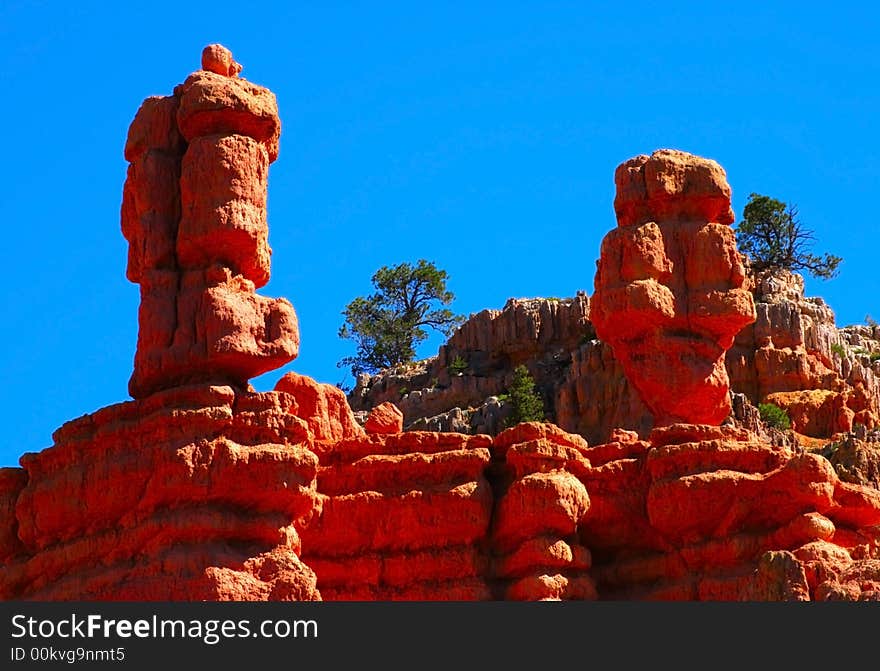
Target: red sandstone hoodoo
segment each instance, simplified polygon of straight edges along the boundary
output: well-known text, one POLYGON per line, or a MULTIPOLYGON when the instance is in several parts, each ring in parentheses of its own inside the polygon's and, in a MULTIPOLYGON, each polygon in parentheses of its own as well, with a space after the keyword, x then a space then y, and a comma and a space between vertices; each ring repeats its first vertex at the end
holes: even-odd
POLYGON ((128 279, 141 285, 140 326, 134 371, 129 385, 132 396, 141 399, 157 391, 191 383, 216 383, 245 387, 248 379, 292 361, 298 353, 299 337, 296 315, 288 300, 263 298, 254 292, 268 282, 270 271, 266 201, 269 164, 277 157, 280 125, 274 93, 237 77, 241 67, 221 45, 209 45, 202 54, 203 69, 188 77, 172 96, 147 98, 132 123, 124 152, 130 165, 123 193, 122 230, 129 243, 128 279))
POLYGON ((725 173, 717 163, 678 151, 660 150, 649 156, 639 156, 619 166, 615 175, 617 193, 614 203, 619 225, 603 239, 590 312, 598 337, 611 345, 614 355, 622 364, 626 375, 654 415, 656 426, 678 422, 719 424, 730 414, 729 383, 724 358, 737 333, 756 319, 752 294, 743 288, 746 273, 730 225, 734 220, 725 173))
POLYGON ((617 171, 619 226, 604 241, 593 302, 594 320, 658 424, 646 441, 633 431, 613 430, 610 442, 594 445, 551 424, 524 423, 494 436, 402 431, 403 415, 392 403, 377 406, 361 429, 341 391, 292 372, 282 377, 272 392, 253 392, 247 379, 293 360, 298 348, 297 320, 289 303, 256 295, 270 275, 265 202, 267 168, 277 155, 280 125, 273 95, 237 76, 242 68, 221 45, 209 45, 196 72, 169 97, 147 99, 132 124, 125 152, 131 164, 123 195, 123 231, 130 244, 128 277, 141 285, 140 328, 130 400, 71 421, 55 432, 53 447, 21 457, 21 468, 0 469, 0 598, 171 600, 208 599, 880 599, 880 491, 841 481, 826 459, 770 445, 744 429, 717 426, 729 411, 723 358, 738 330, 756 319, 731 231, 730 192, 719 165, 668 149, 627 161, 617 171))

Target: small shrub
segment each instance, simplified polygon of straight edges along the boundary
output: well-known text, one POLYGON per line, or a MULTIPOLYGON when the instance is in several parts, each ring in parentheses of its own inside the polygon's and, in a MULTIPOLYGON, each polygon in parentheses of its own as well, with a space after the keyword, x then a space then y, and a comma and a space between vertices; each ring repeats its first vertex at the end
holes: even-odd
POLYGON ((759 409, 761 420, 769 427, 775 428, 784 431, 791 429, 791 423, 786 410, 772 403, 760 403, 759 409))
POLYGON ((506 423, 511 426, 524 422, 537 421, 544 421, 545 415, 543 400, 535 388, 535 383, 526 366, 520 365, 514 371, 513 380, 508 392, 512 406, 512 412, 506 423))
POLYGON ((449 369, 450 373, 454 375, 458 375, 464 372, 468 368, 468 364, 466 360, 458 354, 454 359, 449 365, 449 369))
POLYGON ((409 391, 407 387, 401 387, 398 391, 399 394, 401 398, 408 394, 408 390, 409 391))
POLYGON ((869 358, 872 363, 878 361, 876 360, 880 360, 880 352, 872 352, 869 354, 869 358))
POLYGON ((832 353, 836 354, 842 358, 846 358, 846 350, 844 346, 838 343, 831 344, 831 348, 832 353))
POLYGON ((874 327, 878 326, 878 322, 874 319, 873 319, 869 313, 865 317, 865 324, 870 327, 874 327))

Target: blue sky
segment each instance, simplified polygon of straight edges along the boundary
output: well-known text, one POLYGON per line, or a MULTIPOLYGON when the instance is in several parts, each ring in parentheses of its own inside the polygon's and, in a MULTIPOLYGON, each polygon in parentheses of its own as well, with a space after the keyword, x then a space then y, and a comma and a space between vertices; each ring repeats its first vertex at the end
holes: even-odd
MULTIPOLYGON (((126 244, 119 229, 119 211, 126 166, 122 153, 127 128, 144 96, 168 93, 197 67, 204 44, 225 43, 245 67, 242 76, 276 91, 282 119, 281 154, 269 173, 269 216, 274 276, 262 293, 291 299, 301 321, 301 356, 287 367, 254 380, 257 389, 268 389, 288 369, 334 384, 344 378, 335 363, 353 349, 336 335, 345 303, 371 290, 369 278, 378 267, 426 257, 448 271, 459 313, 502 307, 508 297, 569 296, 591 288, 601 237, 613 226, 613 168, 633 155, 669 146, 716 159, 728 170, 737 216, 753 190, 798 204, 803 223, 817 233, 816 249, 844 256, 839 278, 826 282, 807 280, 808 294, 823 296, 835 310, 839 325, 862 322, 867 313, 879 318, 875 204, 879 193, 877 111, 880 106, 880 58, 877 47, 880 11, 871 3, 823 5, 808 3, 603 3, 493 3, 167 3, 7 2, 0 4, 0 128, 4 128, 0 217, 8 236, 0 249, 4 280, 0 289, 4 431, 0 465, 14 465, 21 453, 50 446, 52 432, 65 421, 126 398, 136 339, 138 288, 125 279, 126 244)), ((432 355, 440 341, 433 337, 419 354, 432 355)))

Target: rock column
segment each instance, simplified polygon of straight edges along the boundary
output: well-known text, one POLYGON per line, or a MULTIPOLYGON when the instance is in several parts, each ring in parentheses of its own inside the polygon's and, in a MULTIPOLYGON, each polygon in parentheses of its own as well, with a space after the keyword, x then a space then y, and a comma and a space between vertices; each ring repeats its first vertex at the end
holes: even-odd
POLYGON ((614 205, 619 225, 604 238, 595 278, 595 293, 591 300, 591 318, 600 339, 609 343, 626 374, 660 426, 674 423, 719 424, 730 413, 729 382, 723 359, 739 330, 756 319, 752 294, 744 288, 745 270, 730 225, 734 220, 725 173, 716 162, 675 150, 661 150, 628 160, 617 168, 615 179, 617 190, 614 205))
POLYGON ((124 155, 130 163, 123 196, 122 231, 130 244, 127 277, 141 286, 138 344, 129 392, 138 399, 160 390, 191 383, 213 383, 244 387, 250 378, 288 363, 298 354, 299 336, 295 311, 286 299, 268 299, 254 292, 268 282, 271 267, 266 210, 268 165, 277 158, 280 125, 274 93, 237 77, 241 67, 221 45, 211 45, 203 51, 201 70, 194 73, 169 96, 145 99, 130 128, 124 155))

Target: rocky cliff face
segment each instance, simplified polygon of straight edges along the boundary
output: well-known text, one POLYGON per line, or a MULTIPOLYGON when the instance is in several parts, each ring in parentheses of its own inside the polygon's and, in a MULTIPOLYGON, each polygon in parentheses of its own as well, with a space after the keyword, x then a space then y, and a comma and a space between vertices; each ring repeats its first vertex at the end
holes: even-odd
MULTIPOLYGON (((429 418, 454 408, 466 409, 483 405, 488 398, 506 393, 517 365, 526 365, 535 379, 538 388, 546 398, 552 397, 560 377, 571 363, 571 352, 595 336, 589 320, 589 299, 583 293, 570 300, 510 299, 502 310, 485 310, 474 315, 457 330, 434 358, 374 377, 361 375, 348 399, 355 411, 367 411, 379 403, 387 401, 395 403, 403 412, 407 426, 419 418, 429 418)), ((434 421, 437 428, 470 432, 499 433, 503 416, 490 412, 470 414, 456 422, 441 417, 434 421)))
POLYGON ((526 365, 544 401, 547 418, 566 430, 596 442, 606 439, 615 427, 627 427, 647 433, 652 424, 650 413, 629 383, 607 344, 598 340, 589 318, 590 300, 585 294, 566 299, 510 299, 502 310, 484 310, 467 320, 433 358, 374 376, 361 375, 348 398, 353 409, 363 415, 378 403, 391 401, 404 412, 404 425, 410 429, 496 434, 505 429, 510 410, 503 400, 511 384, 515 366, 526 365), (457 360, 464 362, 465 368, 459 371, 451 365, 457 360))
POLYGON ((6 501, 3 527, 13 531, 0 550, 0 598, 150 600, 317 599, 315 574, 299 560, 301 526, 314 507, 317 457, 309 448, 310 436, 306 423, 296 417, 296 399, 284 393, 237 392, 229 387, 198 385, 158 392, 144 399, 111 406, 63 425, 54 435, 54 445, 42 452, 21 457, 22 469, 6 469, 2 498, 6 501))
MULTIPOLYGON (((149 99, 134 121, 131 137, 152 138, 131 165, 151 175, 181 176, 164 190, 129 174, 125 192, 144 190, 133 220, 128 199, 122 216, 132 248, 128 272, 142 287, 141 326, 130 400, 62 425, 48 449, 21 457, 21 468, 0 469, 0 599, 244 600, 370 599, 880 599, 880 492, 876 488, 876 465, 863 452, 873 432, 836 443, 826 459, 743 427, 673 422, 666 403, 657 403, 630 364, 621 364, 591 330, 586 296, 567 301, 512 301, 503 312, 483 312, 418 373, 471 400, 503 387, 505 370, 529 364, 546 393, 556 392, 556 414, 588 432, 638 418, 642 434, 617 428, 596 445, 551 423, 523 423, 492 436, 403 430, 404 414, 388 400, 373 407, 361 428, 341 390, 290 372, 271 391, 259 394, 247 386, 248 376, 295 354, 298 337, 289 303, 258 298, 253 290, 269 273, 265 229, 259 206, 263 171, 277 151, 277 126, 267 92, 236 79, 240 68, 225 49, 213 44, 203 53, 203 65, 171 99, 149 99), (187 95, 205 85, 211 95, 196 94, 198 112, 180 123, 187 95), (571 375, 596 370, 607 388, 571 375), (473 375, 457 374, 450 362, 464 358, 473 375), (195 181, 183 179, 189 168, 205 174, 195 181), (168 170, 150 173, 154 158, 168 170), (178 213, 166 204, 189 204, 178 213), (175 136, 173 145, 154 139, 175 136)), ((688 392, 723 403, 724 377, 714 374, 724 342, 711 349, 706 378, 692 380, 688 392)), ((632 210, 648 219, 669 216, 669 202, 649 200, 632 210)), ((760 429, 742 394, 733 396, 733 413, 740 423, 760 429)), ((616 352, 633 353, 633 343, 611 337, 616 352)), ((706 246, 706 258, 730 251, 723 242, 706 246)), ((874 333, 852 332, 850 342, 865 346, 874 333)), ((681 266, 670 270, 669 287, 681 282, 681 266)), ((701 339, 700 327, 674 336, 701 339)))
POLYGON ((738 334, 734 345, 726 359, 734 388, 746 394, 756 402, 767 400, 788 410, 796 430, 809 436, 829 437, 838 432, 851 431, 856 423, 870 429, 878 426, 880 415, 880 387, 877 375, 880 370, 871 359, 871 352, 880 352, 872 327, 836 328, 834 314, 821 298, 804 298, 803 277, 785 270, 754 277, 753 288, 756 298, 757 321, 738 334))
MULTIPOLYGON (((653 425, 651 413, 629 381, 623 367, 607 342, 598 339, 590 315, 593 304, 586 295, 570 299, 511 300, 501 311, 483 311, 466 322, 437 357, 415 364, 411 370, 389 371, 373 377, 362 376, 348 399, 356 410, 367 411, 380 401, 391 400, 403 409, 406 427, 496 434, 503 429, 509 409, 497 398, 507 393, 514 364, 469 367, 460 375, 442 375, 451 362, 449 346, 456 342, 455 355, 467 361, 508 361, 491 352, 515 351, 528 356, 515 360, 528 366, 545 401, 548 419, 592 442, 606 441, 616 427, 635 431, 645 438, 653 425), (558 339, 545 348, 540 334, 547 323, 539 319, 524 319, 524 305, 532 315, 554 315, 553 332, 580 332, 580 338, 558 339), (558 319, 570 319, 569 325, 558 324, 558 319)), ((731 391, 742 394, 754 405, 769 401, 786 409, 797 433, 824 439, 860 427, 880 428, 880 326, 836 327, 834 313, 821 298, 805 298, 802 276, 781 270, 758 277, 746 276, 743 286, 752 292, 756 320, 739 331, 723 360, 731 391)), ((731 406, 716 395, 716 405, 728 416, 731 406)))

